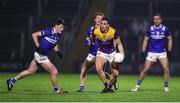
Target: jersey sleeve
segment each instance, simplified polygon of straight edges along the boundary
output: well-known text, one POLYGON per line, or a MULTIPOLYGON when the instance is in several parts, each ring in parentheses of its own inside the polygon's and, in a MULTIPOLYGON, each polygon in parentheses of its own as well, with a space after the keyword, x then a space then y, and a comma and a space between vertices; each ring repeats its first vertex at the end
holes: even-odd
POLYGON ((146 31, 145 36, 149 37, 150 35, 150 29, 149 27, 146 31))
POLYGON ((118 37, 118 32, 116 30, 114 33, 114 39, 118 39, 119 35, 118 37))
POLYGON ((49 35, 49 29, 44 29, 42 30, 41 31, 41 35, 44 36, 45 36, 49 35))
POLYGON ((170 34, 170 31, 168 27, 166 27, 166 36, 167 38, 170 34))
POLYGON ((94 28, 95 27, 90 27, 92 28, 89 28, 87 32, 87 36, 89 37, 93 34, 94 28))

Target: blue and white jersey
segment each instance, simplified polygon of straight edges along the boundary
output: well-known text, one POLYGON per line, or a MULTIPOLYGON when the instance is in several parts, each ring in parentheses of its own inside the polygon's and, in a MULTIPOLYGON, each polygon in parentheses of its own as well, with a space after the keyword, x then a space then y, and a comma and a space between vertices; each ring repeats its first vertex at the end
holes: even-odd
POLYGON ((166 50, 166 42, 167 38, 170 34, 168 27, 164 26, 165 25, 160 25, 160 28, 156 28, 153 24, 153 26, 149 27, 146 33, 146 36, 149 37, 148 52, 159 53, 165 52, 166 50))
POLYGON ((50 52, 56 45, 58 40, 59 40, 60 36, 60 34, 58 34, 54 33, 54 28, 52 27, 53 28, 49 28, 42 30, 41 31, 41 35, 42 35, 39 39, 39 43, 41 47, 45 50, 45 55, 48 56, 50 52))
POLYGON ((95 56, 96 56, 98 48, 98 43, 97 39, 93 39, 93 34, 92 36, 94 29, 97 27, 93 26, 92 27, 88 29, 87 34, 87 35, 90 39, 91 40, 91 44, 89 49, 89 53, 95 56))

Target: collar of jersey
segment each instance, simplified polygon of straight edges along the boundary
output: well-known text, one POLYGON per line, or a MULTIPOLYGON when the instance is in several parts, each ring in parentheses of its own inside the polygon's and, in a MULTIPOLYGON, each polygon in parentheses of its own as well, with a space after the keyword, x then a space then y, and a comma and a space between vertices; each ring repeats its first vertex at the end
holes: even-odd
POLYGON ((153 27, 154 29, 158 30, 162 28, 163 26, 161 23, 160 26, 157 28, 154 24, 153 27))

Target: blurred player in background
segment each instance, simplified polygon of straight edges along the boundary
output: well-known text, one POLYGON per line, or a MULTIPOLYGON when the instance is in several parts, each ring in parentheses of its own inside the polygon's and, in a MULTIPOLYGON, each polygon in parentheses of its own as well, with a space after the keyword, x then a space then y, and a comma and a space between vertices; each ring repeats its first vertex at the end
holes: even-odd
POLYGON ((117 65, 114 65, 115 62, 113 62, 114 56, 116 53, 116 44, 120 54, 121 52, 124 57, 124 49, 119 36, 118 35, 117 31, 109 25, 109 20, 108 18, 104 18, 101 20, 101 24, 99 28, 94 29, 93 33, 94 39, 95 37, 98 41, 98 49, 96 57, 96 70, 99 76, 99 77, 103 83, 105 87, 102 91, 102 93, 109 93, 114 92, 111 88, 114 83, 108 82, 108 80, 106 78, 105 72, 103 71, 103 67, 106 61, 107 61, 111 64, 110 65, 112 72, 112 77, 116 79, 118 77, 119 73, 117 65))
POLYGON ((21 79, 25 77, 29 76, 33 74, 37 71, 38 67, 38 63, 39 64, 51 74, 51 78, 52 84, 54 88, 54 93, 62 94, 64 92, 63 90, 58 88, 57 80, 58 72, 57 68, 54 66, 48 58, 49 54, 52 49, 56 52, 59 57, 62 58, 62 54, 61 51, 60 51, 57 43, 60 38, 61 35, 63 30, 64 30, 64 20, 60 19, 59 18, 56 22, 54 27, 52 27, 39 31, 33 33, 32 35, 33 41, 35 45, 36 48, 34 52, 34 58, 31 62, 31 63, 27 69, 21 72, 16 76, 12 78, 7 80, 7 85, 8 91, 11 91, 16 82, 21 79))
POLYGON ((135 92, 139 90, 140 87, 142 82, 146 75, 148 70, 151 68, 152 64, 158 60, 159 60, 160 63, 162 67, 164 76, 164 90, 165 92, 169 92, 168 83, 170 73, 169 72, 169 66, 168 57, 172 50, 172 38, 170 33, 168 27, 165 26, 161 24, 162 22, 162 18, 161 14, 157 14, 153 16, 153 18, 154 24, 148 28, 148 29, 144 38, 142 48, 142 54, 140 55, 144 56, 146 51, 147 45, 148 45, 147 53, 148 52, 145 62, 144 67, 141 73, 140 72, 139 80, 138 80, 136 85, 131 91, 135 92), (168 48, 166 50, 166 43, 168 44, 168 48), (169 42, 166 42, 167 41, 169 42))
POLYGON ((83 92, 84 90, 84 83, 86 79, 88 70, 94 65, 97 51, 98 47, 98 44, 96 39, 93 40, 92 37, 92 33, 94 29, 100 26, 101 22, 101 20, 104 16, 104 14, 100 12, 97 12, 95 15, 95 20, 94 18, 95 25, 90 28, 87 33, 87 36, 84 42, 85 47, 86 46, 90 46, 89 51, 89 53, 84 62, 82 66, 81 72, 80 75, 80 86, 78 92, 83 92))

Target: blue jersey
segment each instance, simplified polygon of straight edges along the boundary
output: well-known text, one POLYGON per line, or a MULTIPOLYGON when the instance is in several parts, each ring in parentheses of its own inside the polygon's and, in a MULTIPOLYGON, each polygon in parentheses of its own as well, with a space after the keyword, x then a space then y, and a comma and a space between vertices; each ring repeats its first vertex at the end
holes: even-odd
POLYGON ((166 42, 167 38, 170 34, 168 27, 167 27, 163 25, 161 25, 160 28, 156 28, 155 26, 151 26, 150 29, 149 27, 146 33, 146 36, 149 37, 148 52, 159 53, 165 52, 166 50, 166 42))
POLYGON ((96 56, 98 48, 98 43, 97 39, 93 39, 93 35, 92 34, 94 30, 94 29, 97 27, 93 26, 89 29, 88 28, 87 34, 91 41, 90 50, 89 48, 89 53, 95 56, 96 56))
POLYGON ((60 34, 58 34, 54 33, 54 28, 46 28, 48 29, 41 30, 41 35, 42 35, 39 39, 39 43, 41 47, 45 50, 45 55, 48 56, 50 52, 56 45, 58 40, 59 40, 60 36, 60 34))

